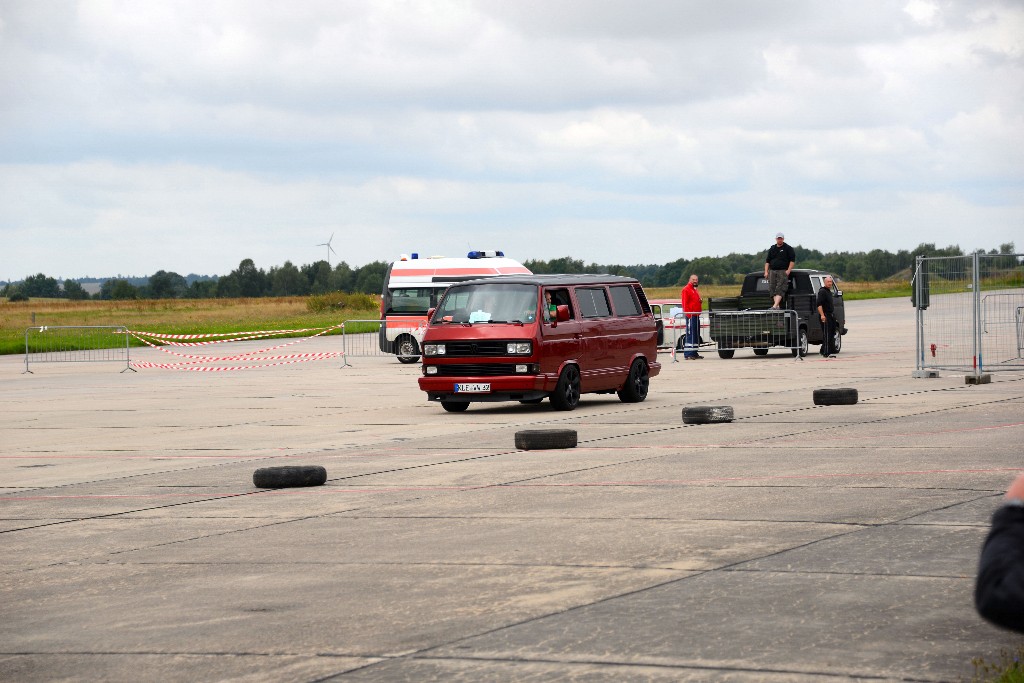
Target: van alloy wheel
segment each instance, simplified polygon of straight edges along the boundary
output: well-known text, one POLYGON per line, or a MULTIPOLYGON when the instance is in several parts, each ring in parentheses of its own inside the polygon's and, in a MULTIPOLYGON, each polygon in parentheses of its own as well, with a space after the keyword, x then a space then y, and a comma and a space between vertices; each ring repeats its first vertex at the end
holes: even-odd
POLYGON ((650 382, 649 371, 647 364, 643 359, 637 358, 633 363, 631 367, 625 385, 617 393, 622 402, 629 403, 642 402, 647 396, 650 382))
POLYGON ((563 370, 555 389, 549 398, 555 410, 568 411, 574 410, 579 403, 581 392, 581 384, 579 371, 576 365, 569 364, 563 370))

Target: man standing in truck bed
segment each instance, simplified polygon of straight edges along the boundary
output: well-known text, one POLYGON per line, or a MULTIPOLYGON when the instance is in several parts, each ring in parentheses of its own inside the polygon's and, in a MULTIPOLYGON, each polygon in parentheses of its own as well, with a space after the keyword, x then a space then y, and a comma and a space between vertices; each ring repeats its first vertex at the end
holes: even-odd
POLYGON ((781 231, 776 234, 776 243, 770 247, 767 253, 764 270, 764 274, 769 284, 769 293, 773 298, 773 309, 780 309, 782 301, 788 289, 790 273, 795 264, 795 250, 784 241, 784 235, 781 231))

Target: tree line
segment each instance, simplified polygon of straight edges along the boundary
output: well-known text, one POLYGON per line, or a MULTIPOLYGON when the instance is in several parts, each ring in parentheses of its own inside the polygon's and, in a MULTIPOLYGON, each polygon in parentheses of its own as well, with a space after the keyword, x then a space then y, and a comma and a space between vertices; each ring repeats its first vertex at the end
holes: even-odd
MULTIPOLYGON (((0 293, 14 302, 32 297, 80 299, 143 299, 296 296, 334 292, 379 294, 382 290, 388 263, 376 261, 354 269, 343 261, 332 268, 325 260, 297 267, 289 261, 265 271, 247 258, 226 276, 185 278, 178 273, 159 270, 137 285, 124 278, 112 278, 103 282, 98 293, 92 296, 75 280, 59 281, 42 273, 28 277, 21 282, 7 284, 0 293)), ((605 273, 635 277, 646 287, 683 286, 691 274, 697 274, 707 285, 740 283, 746 273, 763 270, 765 252, 744 254, 734 253, 720 257, 681 258, 662 265, 585 264, 582 260, 565 257, 548 260, 527 260, 522 263, 534 273, 605 273)), ((866 252, 827 252, 795 246, 797 267, 826 270, 842 279, 856 281, 909 280, 917 256, 964 256, 964 252, 956 245, 938 248, 932 243, 922 243, 916 249, 893 252, 877 249, 866 252)), ((994 267, 1012 269, 1021 266, 1012 242, 983 253, 996 256, 994 267)))

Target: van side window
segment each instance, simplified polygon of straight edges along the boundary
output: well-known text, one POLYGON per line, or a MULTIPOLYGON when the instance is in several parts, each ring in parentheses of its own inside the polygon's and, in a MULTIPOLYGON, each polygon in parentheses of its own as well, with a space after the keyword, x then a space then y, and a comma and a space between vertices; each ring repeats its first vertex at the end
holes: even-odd
POLYGON ((604 288, 577 288, 576 293, 580 308, 581 316, 585 318, 600 317, 606 317, 610 316, 610 310, 606 294, 604 288))
POLYGON ((632 286, 614 286, 610 288, 611 296, 616 315, 620 317, 640 315, 640 309, 634 295, 632 286))
MULTIPOLYGON (((568 289, 549 289, 545 290, 545 303, 547 299, 547 294, 551 294, 551 303, 556 306, 561 305, 566 305, 569 309, 569 318, 574 320, 575 316, 573 310, 573 306, 570 298, 568 289)), ((545 321, 550 321, 549 311, 546 304, 544 307, 544 317, 545 321)))

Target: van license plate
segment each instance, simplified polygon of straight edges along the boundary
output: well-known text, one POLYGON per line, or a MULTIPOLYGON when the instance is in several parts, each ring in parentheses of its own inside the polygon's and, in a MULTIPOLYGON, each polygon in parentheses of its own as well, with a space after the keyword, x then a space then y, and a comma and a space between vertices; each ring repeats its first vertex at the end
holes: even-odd
POLYGON ((488 393, 491 389, 491 385, 488 383, 457 383, 453 386, 456 393, 488 393))

